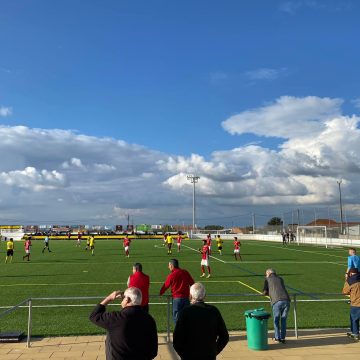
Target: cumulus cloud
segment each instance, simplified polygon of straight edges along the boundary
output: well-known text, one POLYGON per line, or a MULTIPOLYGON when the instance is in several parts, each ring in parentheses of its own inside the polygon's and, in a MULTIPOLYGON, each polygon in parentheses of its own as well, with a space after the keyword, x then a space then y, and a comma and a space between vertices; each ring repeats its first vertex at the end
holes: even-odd
POLYGON ((27 167, 23 170, 16 170, 8 172, 0 172, 0 181, 7 185, 14 187, 23 188, 35 191, 39 191, 59 188, 64 186, 66 179, 64 175, 60 173, 55 170, 51 171, 45 170, 38 171, 35 167, 27 167))
POLYGON ((93 137, 57 129, 33 129, 22 126, 0 126, 0 151, 2 158, 0 165, 0 214, 2 218, 23 219, 27 222, 53 219, 57 222, 98 223, 126 223, 125 217, 129 214, 136 223, 191 223, 191 199, 192 185, 187 179, 188 173, 201 176, 196 188, 199 218, 216 218, 234 215, 243 209, 248 212, 267 207, 268 211, 279 215, 279 206, 290 208, 297 206, 338 206, 338 189, 336 180, 343 179, 343 197, 351 212, 359 209, 360 199, 357 191, 360 186, 360 117, 343 115, 341 109, 342 99, 311 97, 300 98, 284 96, 271 103, 242 112, 224 121, 222 126, 233 135, 251 133, 260 136, 276 136, 284 139, 278 148, 268 148, 259 143, 251 143, 228 150, 219 149, 207 157, 197 153, 187 156, 162 153, 117 139, 93 137))
POLYGON ((12 115, 12 108, 8 107, 0 106, 0 117, 7 117, 12 115))
POLYGON ((346 178, 344 185, 344 193, 347 194, 346 203, 360 203, 359 196, 354 189, 360 185, 360 133, 358 116, 346 116, 341 114, 342 99, 310 97, 301 98, 289 97, 281 97, 273 103, 235 115, 223 123, 224 128, 233 134, 251 133, 261 136, 277 136, 285 139, 278 149, 271 149, 251 144, 230 150, 214 152, 209 160, 198 155, 170 157, 158 165, 175 174, 164 181, 165 185, 177 191, 186 191, 189 186, 185 176, 189 171, 198 173, 201 178, 197 186, 197 192, 202 194, 203 198, 218 199, 222 204, 244 206, 284 205, 293 206, 336 204, 338 199, 337 179, 346 178))
POLYGON ((321 98, 314 96, 310 96, 302 98, 287 96, 282 96, 273 103, 267 104, 259 108, 244 111, 239 114, 233 116, 221 123, 223 128, 231 134, 237 134, 252 133, 260 136, 271 137, 290 138, 295 137, 304 137, 321 132, 325 129, 325 125, 324 120, 334 117, 340 114, 340 107, 343 102, 341 99, 321 98))

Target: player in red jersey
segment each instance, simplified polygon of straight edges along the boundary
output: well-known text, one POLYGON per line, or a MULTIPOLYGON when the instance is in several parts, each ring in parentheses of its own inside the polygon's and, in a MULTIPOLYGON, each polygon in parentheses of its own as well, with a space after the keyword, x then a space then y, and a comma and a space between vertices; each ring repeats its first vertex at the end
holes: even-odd
POLYGON ((207 237, 207 243, 209 250, 209 255, 211 255, 211 247, 212 243, 211 234, 208 234, 207 237))
POLYGON ((31 242, 31 238, 30 236, 27 240, 26 238, 24 245, 25 249, 25 253, 26 253, 23 257, 23 261, 26 257, 28 262, 29 260, 30 262, 30 252, 32 244, 31 242))
POLYGON ((181 245, 182 241, 182 236, 180 232, 179 231, 177 238, 177 242, 178 252, 180 252, 181 245))
POLYGON ((126 257, 130 258, 129 257, 129 249, 131 241, 128 237, 128 235, 126 235, 123 241, 123 244, 125 252, 126 257))
POLYGON ((77 235, 77 246, 80 247, 81 245, 82 233, 79 231, 77 235))
POLYGON ((241 243, 236 236, 235 238, 234 236, 234 252, 235 260, 237 260, 237 256, 240 258, 238 259, 242 261, 242 258, 240 252, 241 243))
POLYGON ((201 277, 204 277, 205 275, 205 267, 207 267, 208 274, 207 278, 210 278, 211 274, 211 270, 209 264, 209 248, 207 244, 207 240, 205 238, 203 241, 203 247, 200 249, 199 250, 202 255, 201 266, 202 273, 201 277))

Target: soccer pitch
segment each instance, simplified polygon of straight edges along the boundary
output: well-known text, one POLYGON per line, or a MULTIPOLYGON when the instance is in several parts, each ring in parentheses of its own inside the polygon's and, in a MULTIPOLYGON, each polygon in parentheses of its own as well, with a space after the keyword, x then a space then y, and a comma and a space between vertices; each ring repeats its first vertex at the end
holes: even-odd
MULTIPOLYGON (((0 307, 12 306, 27 298, 96 296, 100 300, 50 300, 33 302, 32 331, 33 336, 82 335, 102 333, 100 329, 91 324, 88 317, 94 305, 113 290, 126 288, 126 283, 134 262, 141 262, 145 273, 151 277, 150 295, 157 295, 169 271, 167 267, 169 258, 178 258, 181 267, 187 269, 196 281, 204 282, 208 294, 217 294, 217 296, 208 296, 207 301, 212 302, 220 309, 229 329, 237 330, 245 328, 244 310, 262 307, 270 311, 269 300, 263 296, 240 296, 236 294, 257 294, 262 291, 265 269, 273 267, 284 280, 290 294, 297 293, 297 299, 307 301, 297 303, 298 326, 302 328, 337 327, 348 327, 349 305, 343 301, 318 302, 318 300, 332 299, 343 300, 343 296, 320 296, 319 293, 340 293, 343 286, 347 255, 347 248, 328 249, 317 247, 292 244, 284 248, 281 243, 250 241, 242 241, 241 254, 244 261, 235 261, 233 254, 233 241, 224 240, 223 256, 218 255, 213 242, 213 255, 211 259, 212 278, 208 279, 200 278, 200 254, 196 251, 202 244, 201 240, 184 240, 179 254, 174 243, 173 255, 168 255, 160 240, 132 240, 130 258, 125 257, 121 240, 96 240, 95 255, 91 256, 90 251, 85 251, 85 240, 80 247, 76 247, 76 241, 50 240, 51 252, 42 254, 43 241, 33 241, 30 262, 22 261, 24 251, 22 242, 16 242, 13 264, 4 264, 5 254, 3 243, 1 250, 2 262, 0 266, 1 277, 0 284, 0 307)), ((27 322, 27 308, 22 308, 1 319, 1 331, 12 330, 26 330, 27 322)), ((167 315, 166 297, 151 297, 150 312, 157 321, 158 330, 162 332, 166 331, 167 315)), ((293 301, 289 318, 289 328, 294 326, 293 301)), ((108 309, 117 309, 116 305, 108 309)))

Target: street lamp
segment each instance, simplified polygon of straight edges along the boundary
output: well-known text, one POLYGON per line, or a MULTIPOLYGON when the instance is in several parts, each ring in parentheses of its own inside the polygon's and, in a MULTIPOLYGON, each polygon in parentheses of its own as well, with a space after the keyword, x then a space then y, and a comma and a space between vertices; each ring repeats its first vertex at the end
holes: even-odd
POLYGON ((339 196, 340 212, 341 230, 341 234, 343 234, 343 214, 342 203, 341 186, 342 180, 341 180, 337 181, 337 182, 339 189, 339 196))
POLYGON ((196 218, 195 216, 196 212, 195 194, 195 185, 201 177, 194 175, 187 175, 187 180, 189 180, 193 185, 193 218, 192 229, 191 236, 192 238, 192 234, 195 228, 196 218))

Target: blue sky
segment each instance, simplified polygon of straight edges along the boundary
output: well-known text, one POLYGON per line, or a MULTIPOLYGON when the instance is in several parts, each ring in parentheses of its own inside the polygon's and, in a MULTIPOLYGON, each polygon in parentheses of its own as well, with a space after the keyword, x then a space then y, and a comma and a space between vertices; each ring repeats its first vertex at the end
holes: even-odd
MULTIPOLYGON (((1 124, 10 128, 22 125, 30 129, 60 129, 80 135, 98 138, 109 137, 145 147, 151 152, 161 153, 151 170, 143 170, 147 175, 166 157, 184 157, 189 170, 200 171, 201 165, 191 166, 191 153, 203 157, 200 162, 214 163, 217 152, 231 152, 234 148, 247 149, 248 144, 256 144, 267 152, 278 151, 289 138, 283 133, 270 129, 268 133, 242 126, 236 130, 223 127, 227 120, 250 111, 256 112, 286 96, 296 100, 312 96, 318 99, 341 99, 342 105, 320 103, 330 112, 350 116, 359 112, 360 99, 360 49, 358 45, 360 2, 350 0, 238 1, 56 1, 34 1, 30 2, 2 0, 0 4, 0 96, 1 124)), ((21 171, 30 166, 38 171, 59 169, 41 153, 27 159, 23 153, 15 158, 21 160, 15 167, 3 167, 4 177, 11 171, 21 171)), ((289 200, 283 206, 334 206, 336 202, 336 191, 331 197, 308 201, 289 200)), ((169 164, 162 169, 169 177, 159 179, 174 191, 174 177, 186 172, 182 167, 169 164)), ((228 216, 226 200, 218 202, 222 216, 228 216)), ((269 204, 253 201, 240 205, 247 208, 269 204)), ((70 151, 59 164, 79 158, 70 151)), ((346 178, 347 170, 339 169, 333 176, 346 178)), ((203 195, 210 201, 209 189, 203 188, 203 195)), ((254 121, 241 115, 236 121, 254 121)), ((215 202, 222 196, 213 189, 215 202)), ((86 161, 72 163, 80 169, 86 161)), ((69 178, 65 176, 62 186, 66 188, 69 178)), ((135 205, 126 200, 126 209, 135 205)), ((246 163, 242 169, 253 166, 246 163)), ((285 177, 296 175, 297 171, 285 177)))

